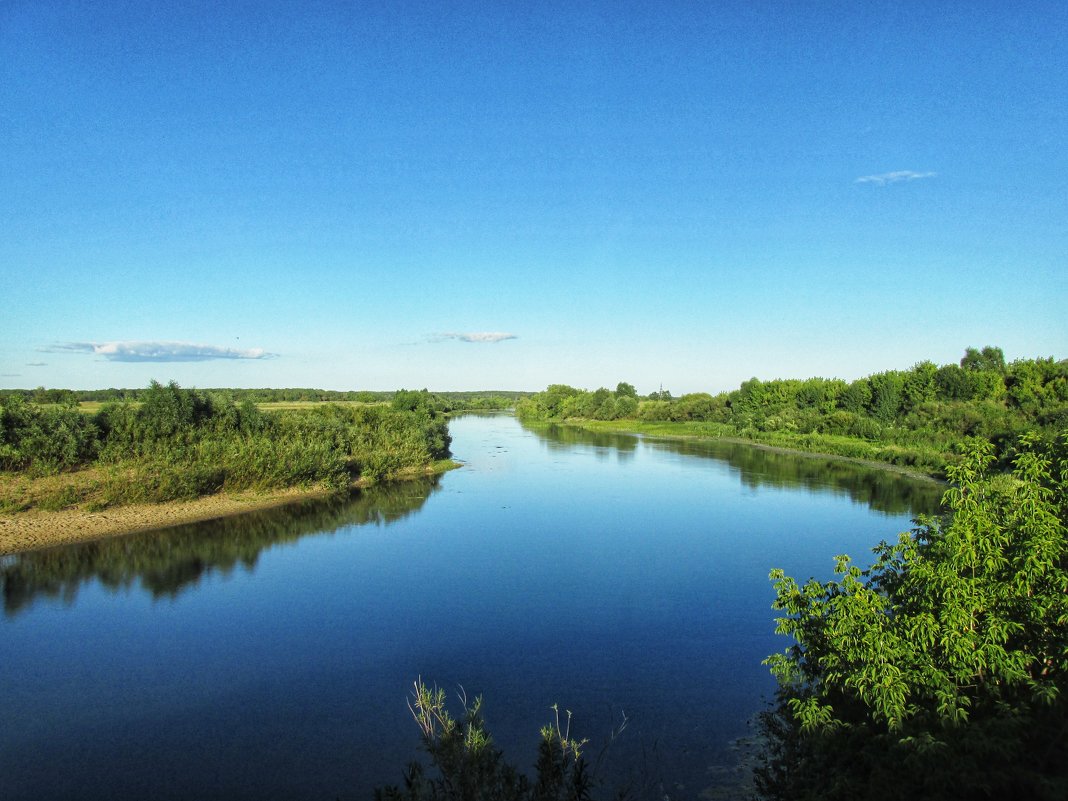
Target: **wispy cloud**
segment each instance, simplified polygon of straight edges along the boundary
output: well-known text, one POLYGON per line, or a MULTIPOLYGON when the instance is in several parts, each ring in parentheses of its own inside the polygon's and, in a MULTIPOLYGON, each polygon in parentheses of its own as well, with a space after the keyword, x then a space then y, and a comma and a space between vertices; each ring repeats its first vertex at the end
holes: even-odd
POLYGON ((499 332, 472 332, 466 333, 447 332, 433 335, 432 341, 456 340, 473 343, 497 343, 505 340, 518 339, 517 335, 511 333, 499 332))
POLYGON ((32 362, 30 363, 26 363, 25 366, 30 367, 43 367, 48 365, 44 362, 32 362))
POLYGON ((862 176, 855 179, 855 183, 871 183, 879 186, 906 181, 910 181, 934 177, 938 174, 935 172, 919 172, 908 170, 902 170, 872 175, 862 176))
POLYGON ((21 374, 15 373, 0 373, 0 378, 9 378, 20 377, 21 374))
POLYGON ((211 345, 169 341, 113 341, 109 342, 79 342, 59 343, 43 350, 47 352, 83 352, 101 356, 110 361, 123 362, 194 362, 221 359, 267 359, 278 355, 259 348, 240 349, 211 345))

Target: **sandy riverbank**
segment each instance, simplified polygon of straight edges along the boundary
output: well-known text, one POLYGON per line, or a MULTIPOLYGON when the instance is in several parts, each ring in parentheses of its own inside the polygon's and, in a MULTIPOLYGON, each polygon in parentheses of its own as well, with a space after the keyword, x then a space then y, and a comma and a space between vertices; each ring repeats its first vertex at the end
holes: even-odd
MULTIPOLYGON (((182 524, 200 522, 266 509, 308 499, 326 497, 330 492, 321 488, 311 489, 289 488, 280 490, 226 492, 184 501, 117 506, 94 512, 79 508, 50 511, 31 509, 9 514, 0 514, 0 556, 15 553, 159 529, 182 524)), ((446 458, 425 468, 406 469, 392 475, 390 480, 406 480, 414 477, 439 474, 461 466, 459 462, 446 458)), ((351 484, 354 490, 367 486, 367 481, 360 479, 351 484)), ((54 481, 53 476, 42 481, 54 481)))
POLYGON ((204 521, 277 506, 309 498, 325 496, 322 490, 289 489, 267 492, 247 492, 219 494, 186 501, 175 501, 157 504, 140 504, 110 508, 98 512, 70 509, 55 511, 30 510, 8 515, 0 515, 0 555, 45 548, 58 545, 89 541, 105 537, 153 530, 175 525, 204 521))

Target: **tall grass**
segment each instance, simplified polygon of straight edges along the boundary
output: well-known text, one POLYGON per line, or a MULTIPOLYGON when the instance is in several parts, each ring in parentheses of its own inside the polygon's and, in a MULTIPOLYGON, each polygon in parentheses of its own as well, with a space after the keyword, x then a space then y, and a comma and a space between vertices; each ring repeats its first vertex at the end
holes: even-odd
MULTIPOLYGON (((166 386, 154 383, 138 404, 108 403, 93 417, 79 413, 75 407, 43 410, 25 402, 0 400, 0 468, 36 475, 96 468, 96 477, 71 481, 39 494, 29 505, 55 509, 86 501, 99 509, 108 505, 193 498, 223 490, 268 489, 315 486, 337 491, 345 490, 357 479, 368 484, 402 471, 425 468, 448 456, 450 439, 444 417, 427 408, 401 409, 380 406, 321 404, 307 408, 264 413, 249 400, 237 406, 229 398, 180 388, 174 382, 166 386)), ((23 508, 27 505, 5 497, 4 508, 23 508)))

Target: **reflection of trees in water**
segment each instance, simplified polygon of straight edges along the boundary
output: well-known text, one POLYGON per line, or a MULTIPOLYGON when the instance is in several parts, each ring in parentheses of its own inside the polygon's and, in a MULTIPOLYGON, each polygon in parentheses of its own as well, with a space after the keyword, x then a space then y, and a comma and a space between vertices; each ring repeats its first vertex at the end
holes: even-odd
POLYGON ((0 563, 0 589, 3 593, 5 614, 12 616, 40 597, 62 598, 65 603, 72 603, 82 583, 95 579, 114 591, 138 583, 155 598, 176 596, 186 587, 197 583, 203 574, 217 571, 227 575, 238 565, 252 571, 261 552, 274 545, 294 541, 308 535, 335 532, 342 527, 392 523, 420 509, 438 485, 438 476, 370 487, 347 497, 298 502, 275 508, 217 520, 5 557, 0 563))
POLYGON ((726 462, 737 474, 745 487, 799 487, 819 491, 831 490, 847 494, 853 501, 866 504, 874 510, 890 514, 931 514, 938 511, 944 487, 937 482, 910 477, 893 471, 836 458, 771 450, 751 444, 712 440, 642 438, 635 435, 612 432, 595 432, 572 426, 553 425, 527 428, 554 449, 564 449, 577 445, 590 445, 603 448, 615 448, 632 456, 639 444, 657 450, 726 462))
POLYGON ((614 452, 620 460, 627 460, 635 455, 639 441, 634 435, 614 432, 602 432, 590 431, 572 426, 553 424, 530 427, 521 423, 525 429, 538 435, 550 450, 565 451, 576 445, 585 446, 592 446, 598 449, 596 455, 600 458, 606 458, 609 452, 614 452))

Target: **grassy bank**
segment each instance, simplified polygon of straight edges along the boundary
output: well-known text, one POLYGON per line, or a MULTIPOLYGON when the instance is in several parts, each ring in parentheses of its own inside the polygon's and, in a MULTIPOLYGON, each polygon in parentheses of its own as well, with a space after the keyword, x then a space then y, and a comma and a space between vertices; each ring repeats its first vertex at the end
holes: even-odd
POLYGON ((172 465, 162 467, 166 472, 161 475, 159 463, 135 463, 101 468, 97 467, 51 475, 31 475, 10 472, 0 473, 0 514, 14 515, 21 512, 58 512, 66 510, 94 513, 130 505, 188 501, 222 494, 242 497, 243 506, 258 507, 257 498, 269 505, 277 500, 279 490, 299 490, 302 497, 334 494, 349 490, 366 488, 384 482, 439 475, 461 465, 449 459, 441 459, 424 465, 402 468, 380 478, 354 477, 346 487, 338 487, 322 482, 263 484, 252 487, 231 483, 211 492, 196 492, 198 469, 194 466, 187 471, 172 465))
POLYGON ((608 429, 660 435, 731 438, 782 448, 887 464, 942 478, 960 461, 965 444, 977 438, 993 443, 995 466, 1003 472, 1010 469, 1020 437, 1033 432, 1050 443, 1068 423, 1068 361, 1050 358, 1022 359, 1007 364, 1000 348, 986 347, 981 350, 968 348, 959 364, 938 365, 923 360, 908 370, 889 370, 852 381, 822 378, 761 380, 756 378, 743 382, 738 389, 713 395, 699 392, 676 398, 663 388, 642 398, 631 384, 620 382, 614 391, 603 387, 591 392, 558 383, 516 403, 516 414, 526 422, 546 421, 567 422, 605 421, 608 429))
POLYGON ((399 476, 421 474, 447 468, 450 440, 444 416, 427 407, 322 403, 308 407, 264 412, 248 399, 238 406, 229 398, 181 388, 154 383, 135 403, 107 403, 92 415, 74 406, 40 406, 13 398, 0 399, 0 512, 55 511, 77 507, 90 513, 125 505, 187 500, 228 492, 268 492, 291 488, 335 493, 399 476))

